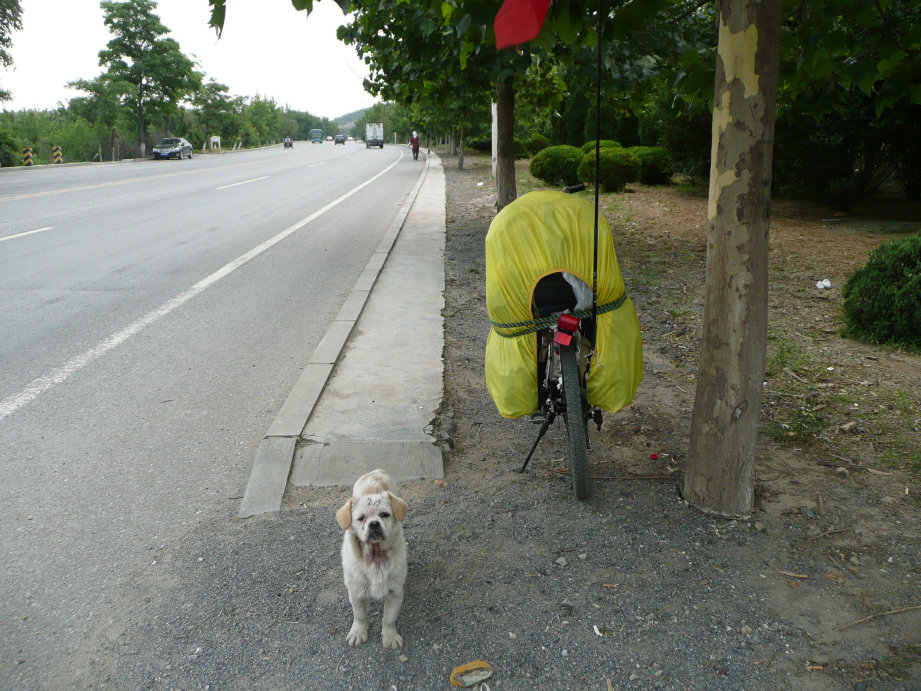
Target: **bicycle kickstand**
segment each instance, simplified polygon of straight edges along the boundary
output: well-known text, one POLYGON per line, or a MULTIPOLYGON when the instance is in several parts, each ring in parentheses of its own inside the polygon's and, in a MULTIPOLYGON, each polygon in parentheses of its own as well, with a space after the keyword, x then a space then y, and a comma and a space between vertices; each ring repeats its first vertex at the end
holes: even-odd
POLYGON ((519 471, 519 473, 523 473, 525 470, 530 460, 540 441, 545 434, 549 427, 555 419, 556 413, 552 410, 550 410, 539 431, 538 436, 531 449, 523 465, 519 471))

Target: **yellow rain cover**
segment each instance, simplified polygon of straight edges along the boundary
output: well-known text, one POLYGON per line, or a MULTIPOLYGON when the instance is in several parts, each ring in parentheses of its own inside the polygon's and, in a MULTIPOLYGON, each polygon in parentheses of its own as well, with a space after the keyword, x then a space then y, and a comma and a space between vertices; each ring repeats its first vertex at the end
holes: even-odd
MULTIPOLYGON (((563 192, 539 191, 526 194, 504 208, 491 223, 485 242, 486 281, 486 301, 492 326, 486 346, 485 365, 488 390, 502 417, 514 418, 532 414, 538 411, 536 348, 536 332, 514 335, 528 328, 511 325, 532 322, 531 297, 537 282, 548 274, 564 271, 577 276, 590 288, 592 284, 594 207, 589 201, 563 192)), ((616 256, 610 228, 602 213, 599 217, 598 280, 596 341, 587 382, 588 403, 613 413, 630 403, 643 374, 641 328, 634 305, 625 292, 625 286, 616 256)))

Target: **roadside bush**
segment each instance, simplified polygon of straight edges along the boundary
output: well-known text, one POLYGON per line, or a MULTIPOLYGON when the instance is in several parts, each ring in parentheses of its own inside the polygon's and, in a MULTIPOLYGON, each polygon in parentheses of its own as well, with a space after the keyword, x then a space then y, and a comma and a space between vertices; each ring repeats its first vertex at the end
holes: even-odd
MULTIPOLYGON (((601 149, 610 148, 621 148, 621 144, 619 142, 612 140, 601 140, 599 143, 601 149)), ((595 141, 591 140, 584 143, 581 148, 583 154, 595 152, 595 141)))
POLYGON ((849 334, 856 338, 881 343, 890 343, 921 347, 921 233, 880 245, 871 253, 867 264, 853 273, 845 285, 843 291, 844 302, 843 309, 849 334))
POLYGON ((578 148, 566 145, 546 147, 531 159, 530 170, 531 175, 551 185, 571 185, 580 182, 579 167, 583 157, 583 153, 578 148))
POLYGON ((549 139, 541 133, 534 133, 528 141, 527 144, 528 153, 532 157, 550 145, 549 139))
POLYGON ((21 151, 16 145, 15 141, 10 133, 6 130, 0 128, 0 167, 11 167, 19 164, 16 162, 21 159, 21 151), (17 152, 20 156, 17 158, 17 152))
POLYGON ((491 139, 487 138, 475 138, 467 140, 467 147, 482 153, 491 153, 492 144, 491 139))
MULTIPOLYGON (((637 181, 641 166, 640 160, 635 153, 623 148, 601 148, 599 155, 599 181, 605 191, 612 192, 622 190, 627 183, 637 181)), ((593 151, 584 155, 579 165, 578 172, 579 179, 590 183, 594 182, 595 172, 595 155, 593 151)))
POLYGON ((668 154, 664 148, 655 146, 635 146, 628 149, 638 157, 641 164, 639 176, 639 182, 648 185, 669 185, 672 173, 672 163, 668 154))

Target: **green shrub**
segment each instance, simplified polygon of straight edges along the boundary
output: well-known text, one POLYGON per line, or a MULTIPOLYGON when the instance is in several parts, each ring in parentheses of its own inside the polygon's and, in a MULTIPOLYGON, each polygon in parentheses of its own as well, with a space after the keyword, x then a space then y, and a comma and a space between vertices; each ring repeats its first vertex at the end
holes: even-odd
POLYGON ((528 158, 530 154, 526 143, 522 140, 518 138, 514 138, 514 155, 516 159, 521 159, 528 158))
MULTIPOLYGON (((601 149, 610 148, 621 148, 621 144, 619 142, 612 140, 601 140, 599 143, 601 149)), ((582 153, 594 153, 596 146, 596 142, 592 140, 584 143, 581 148, 582 153)))
POLYGON ((672 164, 669 156, 665 149, 661 147, 636 146, 628 149, 640 158, 641 166, 638 180, 645 185, 654 185, 669 184, 672 173, 672 164))
POLYGON ((0 167, 10 167, 18 165, 18 161, 21 161, 21 149, 18 148, 15 141, 10 133, 6 130, 0 128, 0 167))
POLYGON ((550 145, 549 139, 541 133, 534 133, 528 141, 527 144, 528 153, 532 157, 550 145))
MULTIPOLYGON (((623 148, 601 148, 599 158, 599 174, 600 182, 605 191, 612 192, 622 190, 627 183, 637 181, 642 163, 635 153, 623 148)), ((591 152, 584 155, 578 168, 579 179, 586 182, 593 182, 595 175, 595 153, 591 152)))
POLYGON ((566 145, 548 147, 539 152, 531 161, 530 168, 531 175, 551 185, 571 185, 580 182, 579 167, 583 154, 578 148, 566 145))
POLYGON ((871 253, 867 264, 853 273, 845 285, 843 291, 844 302, 843 309, 849 333, 856 338, 882 343, 891 343, 921 347, 921 233, 880 245, 871 253))

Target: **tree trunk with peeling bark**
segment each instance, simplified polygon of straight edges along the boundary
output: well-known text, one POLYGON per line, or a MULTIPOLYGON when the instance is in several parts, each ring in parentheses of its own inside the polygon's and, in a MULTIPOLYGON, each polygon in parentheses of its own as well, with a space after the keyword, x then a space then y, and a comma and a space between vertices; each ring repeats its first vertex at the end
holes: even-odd
POLYGON ((497 202, 498 211, 502 209, 517 198, 515 174, 514 141, 514 99, 511 78, 507 81, 499 80, 496 85, 497 158, 496 167, 497 202))
POLYGON ((757 435, 766 357, 768 275, 768 242, 772 159, 780 35, 780 0, 718 0, 719 40, 716 68, 708 218, 706 291, 701 362, 690 434, 688 468, 683 487, 684 498, 705 513, 726 516, 747 516, 753 508, 754 447, 757 435))

